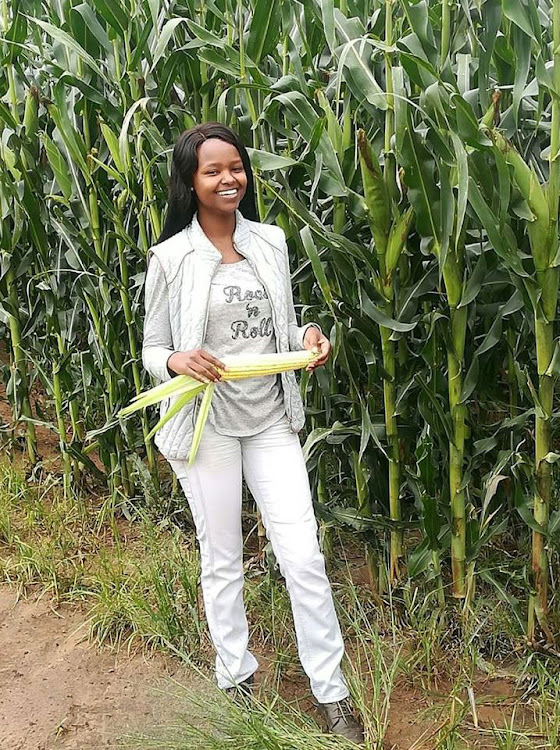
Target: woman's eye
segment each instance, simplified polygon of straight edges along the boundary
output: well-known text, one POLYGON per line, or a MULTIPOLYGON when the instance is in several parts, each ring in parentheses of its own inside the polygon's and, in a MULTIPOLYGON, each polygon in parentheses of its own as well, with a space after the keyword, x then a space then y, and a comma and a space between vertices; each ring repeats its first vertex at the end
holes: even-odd
MULTIPOLYGON (((218 174, 218 170, 208 170, 204 173, 209 176, 213 175, 218 174)), ((238 172, 240 171, 244 171, 244 167, 242 166, 237 166, 239 167, 235 167, 231 170, 234 171, 238 172)))

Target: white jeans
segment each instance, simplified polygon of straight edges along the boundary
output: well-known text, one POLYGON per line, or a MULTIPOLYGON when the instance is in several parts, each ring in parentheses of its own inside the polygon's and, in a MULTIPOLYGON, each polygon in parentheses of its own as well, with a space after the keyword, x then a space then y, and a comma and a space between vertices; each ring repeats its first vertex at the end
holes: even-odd
POLYGON ((206 423, 195 461, 189 467, 186 460, 169 460, 186 495, 196 527, 201 559, 201 585, 209 631, 216 653, 216 676, 218 687, 224 689, 244 680, 256 671, 258 662, 248 648, 248 627, 243 599, 242 534, 241 519, 242 473, 259 509, 290 597, 301 664, 309 678, 312 692, 319 703, 338 701, 350 694, 340 667, 344 645, 325 568, 325 561, 318 544, 317 524, 313 509, 308 476, 298 435, 290 430, 289 419, 285 416, 271 427, 253 436, 237 438, 219 435, 210 423, 206 423))

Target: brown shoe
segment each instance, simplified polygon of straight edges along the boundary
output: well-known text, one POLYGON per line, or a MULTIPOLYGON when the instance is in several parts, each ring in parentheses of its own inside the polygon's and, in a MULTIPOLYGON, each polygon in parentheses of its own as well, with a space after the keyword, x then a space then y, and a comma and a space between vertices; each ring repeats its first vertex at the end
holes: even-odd
POLYGON ((318 704, 320 711, 326 720, 329 732, 343 737, 358 744, 364 744, 364 731, 363 727, 356 719, 353 714, 353 708, 348 697, 339 701, 328 703, 318 704))
POLYGON ((253 695, 254 674, 251 674, 248 678, 234 686, 225 689, 226 694, 230 696, 234 700, 249 698, 253 695))

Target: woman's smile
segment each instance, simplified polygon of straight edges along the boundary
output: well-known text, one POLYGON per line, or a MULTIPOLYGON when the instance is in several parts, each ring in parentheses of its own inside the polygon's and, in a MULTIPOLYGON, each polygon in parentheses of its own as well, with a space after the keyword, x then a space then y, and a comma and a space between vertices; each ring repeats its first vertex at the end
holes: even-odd
POLYGON ((218 195, 222 196, 223 197, 236 197, 238 193, 239 192, 237 188, 229 188, 231 189, 226 189, 219 191, 218 190, 218 195))

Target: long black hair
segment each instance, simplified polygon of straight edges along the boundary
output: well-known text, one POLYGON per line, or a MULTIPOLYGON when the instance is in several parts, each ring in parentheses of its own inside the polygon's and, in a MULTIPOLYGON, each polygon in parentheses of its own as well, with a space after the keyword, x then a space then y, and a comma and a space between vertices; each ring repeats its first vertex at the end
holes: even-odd
POLYGON ((258 220, 255 202, 253 174, 248 154, 238 135, 231 128, 216 122, 206 122, 186 130, 179 136, 173 149, 172 164, 168 187, 168 206, 164 226, 156 245, 179 232, 190 224, 197 210, 196 191, 191 190, 193 176, 198 167, 197 149, 207 138, 218 138, 235 146, 239 153, 247 178, 246 191, 239 205, 239 209, 245 218, 256 221, 258 220))

